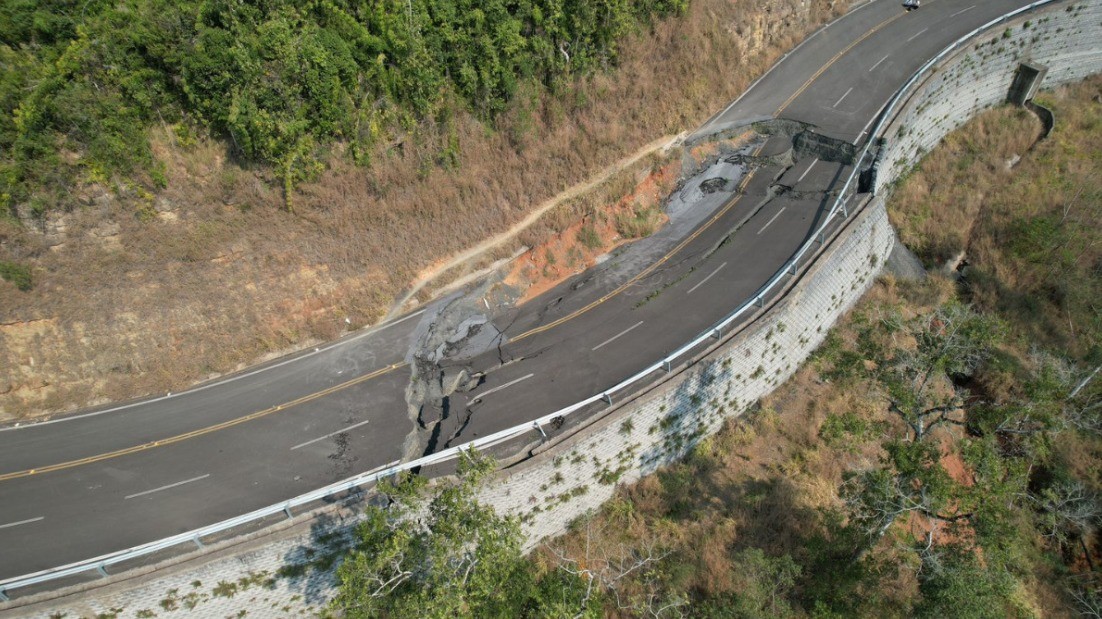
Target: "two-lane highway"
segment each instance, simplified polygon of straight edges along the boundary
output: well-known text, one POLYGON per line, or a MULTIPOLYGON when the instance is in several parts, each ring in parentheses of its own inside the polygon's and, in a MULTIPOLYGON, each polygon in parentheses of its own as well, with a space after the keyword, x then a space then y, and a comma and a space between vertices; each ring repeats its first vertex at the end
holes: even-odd
MULTIPOLYGON (((430 322, 445 304, 438 303, 370 332, 191 391, 136 404, 0 431, 0 579, 95 556, 191 529, 269 505, 402 457, 416 428, 410 416, 411 374, 430 322)), ((812 157, 799 158, 791 165, 764 158, 792 147, 786 136, 773 136, 730 165, 730 189, 695 201, 664 230, 522 307, 484 318, 504 337, 483 351, 444 359, 443 364, 486 373, 482 384, 429 405, 448 410, 441 439, 462 442, 545 415, 609 388, 702 332, 750 296, 786 262, 815 226, 849 166, 812 157)), ((812 124, 819 133, 855 142, 866 139, 868 128, 891 94, 930 56, 969 30, 1028 2, 1024 0, 927 0, 920 11, 905 13, 896 0, 874 0, 820 31, 783 60, 740 99, 705 124, 698 134, 774 117, 812 124)))

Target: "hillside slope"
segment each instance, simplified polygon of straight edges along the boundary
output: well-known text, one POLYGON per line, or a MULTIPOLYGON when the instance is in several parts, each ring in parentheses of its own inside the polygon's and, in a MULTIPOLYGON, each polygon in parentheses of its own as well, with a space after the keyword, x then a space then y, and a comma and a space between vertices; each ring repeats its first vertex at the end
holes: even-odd
MULTIPOLYGON (((554 80, 552 92, 535 79, 519 81, 510 99, 487 120, 475 105, 447 98, 429 118, 416 122, 396 121, 369 147, 336 138, 327 149, 313 151, 321 168, 299 180, 292 192, 294 211, 288 210, 278 161, 245 160, 229 140, 214 138, 186 119, 157 118, 140 138, 148 138, 152 177, 85 174, 64 187, 57 204, 37 207, 28 200, 14 205, 19 218, 0 218, 0 261, 7 275, 0 282, 0 420, 181 388, 217 374, 375 322, 423 270, 522 220, 531 209, 659 137, 691 128, 728 101, 801 37, 845 7, 833 3, 699 0, 679 16, 656 20, 617 43, 614 63, 585 76, 554 80)), ((491 256, 511 255, 521 244, 532 246, 570 224, 566 221, 544 226, 491 256)), ((81 168, 81 154, 63 147, 56 152, 63 162, 81 168)))

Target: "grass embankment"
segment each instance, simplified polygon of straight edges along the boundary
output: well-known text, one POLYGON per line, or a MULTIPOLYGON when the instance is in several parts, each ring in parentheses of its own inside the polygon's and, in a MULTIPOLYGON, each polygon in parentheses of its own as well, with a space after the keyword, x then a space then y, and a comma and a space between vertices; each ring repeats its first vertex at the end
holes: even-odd
POLYGON ((1053 136, 1027 151, 1038 128, 1029 116, 1011 108, 987 112, 951 136, 902 183, 889 208, 902 236, 928 265, 964 253, 967 265, 960 280, 937 274, 918 284, 884 277, 833 332, 811 361, 754 412, 703 443, 684 461, 628 487, 597 514, 534 558, 548 570, 555 570, 565 556, 607 576, 643 556, 664 558, 620 579, 602 600, 608 616, 636 616, 618 608, 618 600, 652 600, 650 607, 701 617, 825 616, 1069 616, 1102 606, 1099 531, 1102 519, 1102 375, 1089 376, 1102 362, 1102 226, 1102 103, 1102 78, 1042 97, 1059 119, 1053 136))
MULTIPOLYGON (((138 154, 157 178, 133 180, 99 173, 75 137, 58 144, 41 138, 76 179, 56 186, 58 194, 16 207, 27 219, 0 218, 0 259, 11 277, 0 281, 0 416, 21 416, 179 388, 274 353, 339 335, 344 329, 374 323, 419 273, 522 220, 532 209, 659 137, 692 127, 730 100, 797 40, 844 8, 841 3, 697 0, 680 16, 647 21, 617 41, 613 61, 595 61, 592 73, 559 75, 548 89, 538 79, 522 80, 490 121, 478 106, 459 96, 450 106, 434 99, 438 114, 413 122, 374 123, 384 132, 356 145, 330 134, 327 147, 311 151, 312 161, 324 164, 313 180, 299 180, 294 192, 295 214, 285 211, 280 166, 245 161, 225 133, 236 134, 225 122, 210 135, 183 115, 125 126, 138 154)), ((545 228, 520 240, 536 245, 562 229, 545 228)), ((123 11, 124 5, 91 4, 88 15, 123 11)), ((47 165, 23 174, 20 191, 29 196, 38 186, 26 183, 47 165)), ((281 57, 268 60, 294 74, 298 65, 281 57)), ((365 111, 390 113, 395 97, 365 111)), ((499 247, 493 258, 511 255, 520 243, 499 247)), ((150 34, 114 29, 112 37, 150 34)), ((97 99, 95 110, 110 104, 113 99, 97 99)), ((55 126, 68 132, 85 124, 55 126)), ((68 99, 56 103, 83 108, 68 99)), ((81 83, 95 91, 96 80, 81 83)))

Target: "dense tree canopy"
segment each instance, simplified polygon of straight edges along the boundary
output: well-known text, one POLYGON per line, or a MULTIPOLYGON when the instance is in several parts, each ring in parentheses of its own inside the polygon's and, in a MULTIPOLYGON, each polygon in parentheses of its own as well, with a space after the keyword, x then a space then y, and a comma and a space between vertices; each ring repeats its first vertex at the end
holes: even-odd
POLYGON ((476 489, 495 468, 495 461, 472 450, 463 454, 456 479, 428 492, 423 478, 411 477, 396 485, 383 483, 379 490, 390 499, 388 507, 369 506, 363 523, 358 527, 355 548, 338 567, 339 590, 329 609, 332 617, 441 618, 596 617, 601 591, 592 591, 594 578, 564 569, 540 570, 522 555, 523 536, 517 519, 501 516, 475 500, 476 489))
POLYGON ((39 213, 55 204, 76 179, 95 180, 116 176, 163 184, 145 132, 150 123, 185 121, 224 136, 242 158, 273 165, 288 185, 318 169, 317 148, 337 139, 349 142, 353 155, 362 158, 387 129, 433 117, 446 104, 462 103, 486 120, 501 112, 522 81, 531 80, 553 86, 558 79, 616 62, 617 40, 653 17, 682 10, 688 0, 352 0, 80 0, 9 0, 0 6, 0 193, 6 208, 29 202, 39 213))

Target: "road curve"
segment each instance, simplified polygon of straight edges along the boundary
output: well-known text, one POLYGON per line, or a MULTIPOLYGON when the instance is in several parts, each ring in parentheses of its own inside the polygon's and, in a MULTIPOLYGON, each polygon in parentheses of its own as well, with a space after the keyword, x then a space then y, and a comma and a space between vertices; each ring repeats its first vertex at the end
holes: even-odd
MULTIPOLYGON (((423 374, 424 345, 456 307, 451 298, 369 331, 183 393, 0 431, 0 579, 88 558, 182 532, 266 506, 405 456, 417 431, 409 406, 411 380, 423 374)), ((814 227, 848 166, 814 159, 787 165, 767 159, 785 148, 784 140, 770 139, 754 144, 743 160, 724 168, 732 187, 671 216, 671 226, 523 306, 477 319, 479 335, 441 347, 440 367, 485 374, 478 386, 422 408, 423 421, 438 413, 445 418, 434 435, 422 437, 432 449, 482 436, 544 415, 603 390, 632 375, 710 326, 753 293, 786 262, 814 227)), ((698 130, 698 136, 756 120, 780 118, 812 124, 820 134, 859 144, 885 102, 921 64, 952 41, 989 20, 1029 3, 1025 0, 927 0, 920 11, 904 13, 896 0, 874 0, 829 25, 801 44, 746 93, 698 130)))

